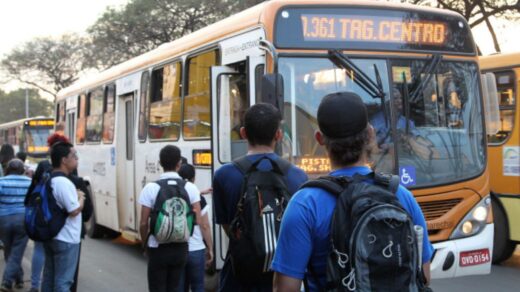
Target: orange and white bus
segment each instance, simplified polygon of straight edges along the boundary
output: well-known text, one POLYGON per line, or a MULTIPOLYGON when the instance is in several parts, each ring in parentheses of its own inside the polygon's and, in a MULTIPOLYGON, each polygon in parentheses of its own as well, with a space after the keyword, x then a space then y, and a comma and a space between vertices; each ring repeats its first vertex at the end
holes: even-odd
POLYGON ((27 153, 28 159, 31 162, 36 162, 37 160, 47 156, 48 152, 47 139, 53 130, 54 126, 54 118, 38 117, 34 117, 32 118, 26 118, 2 124, 0 124, 0 145, 5 144, 11 144, 15 150, 15 152, 19 152, 19 151, 27 153))
POLYGON ((494 73, 499 101, 500 123, 499 131, 494 135, 488 136, 488 161, 490 172, 490 180, 495 228, 493 259, 493 263, 499 263, 509 258, 514 251, 517 244, 520 240, 520 183, 520 106, 518 101, 520 97, 518 88, 520 84, 520 53, 507 53, 482 57, 480 59, 480 67, 483 73, 494 73))
MULTIPOLYGON (((222 165, 246 153, 246 143, 238 134, 244 111, 257 102, 271 102, 282 110, 284 138, 277 151, 313 176, 327 173, 331 169, 325 153, 312 137, 317 128, 316 113, 320 100, 326 94, 337 91, 352 91, 360 95, 367 105, 372 122, 380 127, 379 150, 374 154, 373 168, 401 175, 403 184, 412 190, 428 221, 429 234, 436 250, 431 264, 433 277, 439 278, 490 273, 493 227, 489 194, 484 103, 476 49, 469 26, 460 15, 442 10, 395 3, 339 0, 275 0, 262 3, 77 83, 59 92, 57 102, 57 127, 73 138, 80 157, 79 172, 90 184, 96 208, 88 233, 100 236, 105 228, 121 232, 127 238, 138 239, 139 208, 137 199, 143 185, 159 178, 158 152, 165 144, 175 144, 197 169, 197 184, 201 190, 210 187, 213 173, 222 165)), ((214 224, 216 267, 221 268, 227 249, 227 240, 221 228, 214 224)))

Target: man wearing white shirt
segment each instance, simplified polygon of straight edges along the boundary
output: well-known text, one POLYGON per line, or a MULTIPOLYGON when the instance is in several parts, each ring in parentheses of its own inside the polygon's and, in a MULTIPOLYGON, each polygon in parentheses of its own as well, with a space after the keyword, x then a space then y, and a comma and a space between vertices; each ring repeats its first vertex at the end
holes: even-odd
MULTIPOLYGON (((140 193, 139 202, 141 206, 140 233, 143 245, 147 250, 149 260, 148 263, 148 281, 149 291, 158 292, 175 291, 179 284, 181 272, 184 268, 186 264, 188 255, 188 242, 159 244, 153 235, 150 234, 149 218, 157 197, 160 187, 157 183, 153 182, 147 184, 140 193)), ((171 145, 167 145, 161 149, 159 156, 161 165, 164 171, 161 175, 160 179, 168 179, 183 180, 177 172, 181 165, 181 154, 178 147, 171 145)), ((188 194, 191 206, 196 217, 196 221, 200 222, 200 193, 194 183, 186 182, 185 189, 188 194)))
POLYGON ((67 176, 78 167, 78 159, 76 151, 70 143, 61 142, 55 144, 51 149, 51 159, 53 170, 51 177, 51 183, 52 193, 59 207, 66 211, 69 215, 66 220, 64 225, 58 234, 50 241, 44 242, 45 258, 45 262, 42 285, 42 292, 69 292, 72 285, 78 258, 81 230, 82 218, 81 213, 84 203, 84 196, 79 196, 75 186, 67 177, 67 176))

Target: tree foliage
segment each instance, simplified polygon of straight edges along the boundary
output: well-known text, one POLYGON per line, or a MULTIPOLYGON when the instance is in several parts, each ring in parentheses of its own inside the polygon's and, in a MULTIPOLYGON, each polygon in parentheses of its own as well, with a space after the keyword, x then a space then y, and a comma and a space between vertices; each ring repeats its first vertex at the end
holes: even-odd
MULTIPOLYGON (((0 91, 0 102, 3 106, 0 107, 0 123, 4 123, 20 119, 25 118, 25 99, 26 93, 25 89, 20 89, 7 93, 1 90, 0 91)), ((41 97, 36 89, 28 89, 29 103, 29 117, 42 116, 50 116, 53 109, 53 103, 41 97)))
POLYGON ((401 2, 406 2, 414 4, 434 6, 440 8, 447 9, 461 14, 468 22, 471 28, 473 28, 480 24, 484 23, 488 29, 493 39, 496 52, 500 52, 500 46, 496 32, 492 22, 494 18, 504 18, 510 20, 520 20, 520 0, 447 0, 401 0, 401 2))
POLYGON ((85 61, 89 58, 85 58, 88 43, 85 39, 74 34, 66 34, 57 38, 49 37, 42 37, 31 40, 12 50, 1 62, 2 68, 5 74, 10 78, 39 89, 55 96, 59 90, 70 85, 77 80, 79 72, 89 66, 85 61))
POLYGON ((132 0, 121 9, 109 8, 103 14, 88 30, 92 40, 92 47, 97 68, 104 68, 109 67, 151 50, 164 43, 170 42, 176 39, 213 23, 231 14, 242 10, 263 1, 255 0, 132 0))

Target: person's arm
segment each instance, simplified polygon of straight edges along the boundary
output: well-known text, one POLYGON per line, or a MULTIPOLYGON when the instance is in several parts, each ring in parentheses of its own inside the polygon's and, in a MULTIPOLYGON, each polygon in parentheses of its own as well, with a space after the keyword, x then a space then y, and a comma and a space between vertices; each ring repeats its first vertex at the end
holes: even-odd
POLYGON ((205 214, 201 216, 201 223, 199 226, 204 240, 206 244, 206 268, 213 260, 213 244, 210 226, 209 224, 209 220, 207 212, 205 214))
POLYGON ((431 262, 427 262, 422 265, 423 272, 426 279, 426 281, 425 285, 428 286, 429 286, 431 278, 430 263, 431 262))
POLYGON ((149 219, 151 212, 151 208, 143 205, 141 207, 141 214, 139 230, 140 234, 141 241, 143 248, 146 247, 147 242, 146 242, 149 232, 149 219))
POLYGON ((301 291, 302 280, 295 278, 276 272, 274 273, 273 286, 273 291, 276 292, 297 292, 301 291))
POLYGON ((76 209, 68 213, 70 217, 75 217, 81 213, 83 209, 85 200, 84 194, 80 195, 78 193, 78 199, 79 207, 76 209))

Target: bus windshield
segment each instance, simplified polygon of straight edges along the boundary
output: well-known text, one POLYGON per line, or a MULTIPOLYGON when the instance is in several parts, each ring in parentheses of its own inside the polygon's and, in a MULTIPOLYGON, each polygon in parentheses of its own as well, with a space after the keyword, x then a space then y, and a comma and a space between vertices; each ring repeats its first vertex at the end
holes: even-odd
POLYGON ((374 81, 380 79, 385 96, 374 97, 354 80, 355 74, 344 69, 336 67, 332 61, 325 57, 282 57, 279 64, 280 72, 284 78, 284 114, 282 154, 310 174, 321 175, 330 171, 330 165, 324 148, 319 146, 314 139, 314 131, 318 129, 316 117, 318 105, 323 97, 327 94, 340 91, 349 91, 357 93, 364 101, 367 107, 370 122, 376 130, 376 137, 370 163, 375 170, 400 174, 405 185, 409 187, 423 187, 451 183, 478 175, 485 166, 485 144, 480 99, 478 72, 475 64, 466 62, 451 62, 441 61, 435 66, 429 66, 431 59, 422 60, 350 58, 357 68, 374 81))
MULTIPOLYGON (((46 147, 47 145, 47 138, 48 138, 50 134, 52 129, 51 128, 47 128, 39 127, 38 128, 28 127, 25 132, 27 144, 28 148, 32 146, 36 148, 33 149, 41 149, 40 147, 46 147)), ((39 150, 35 151, 39 152, 39 150)))

